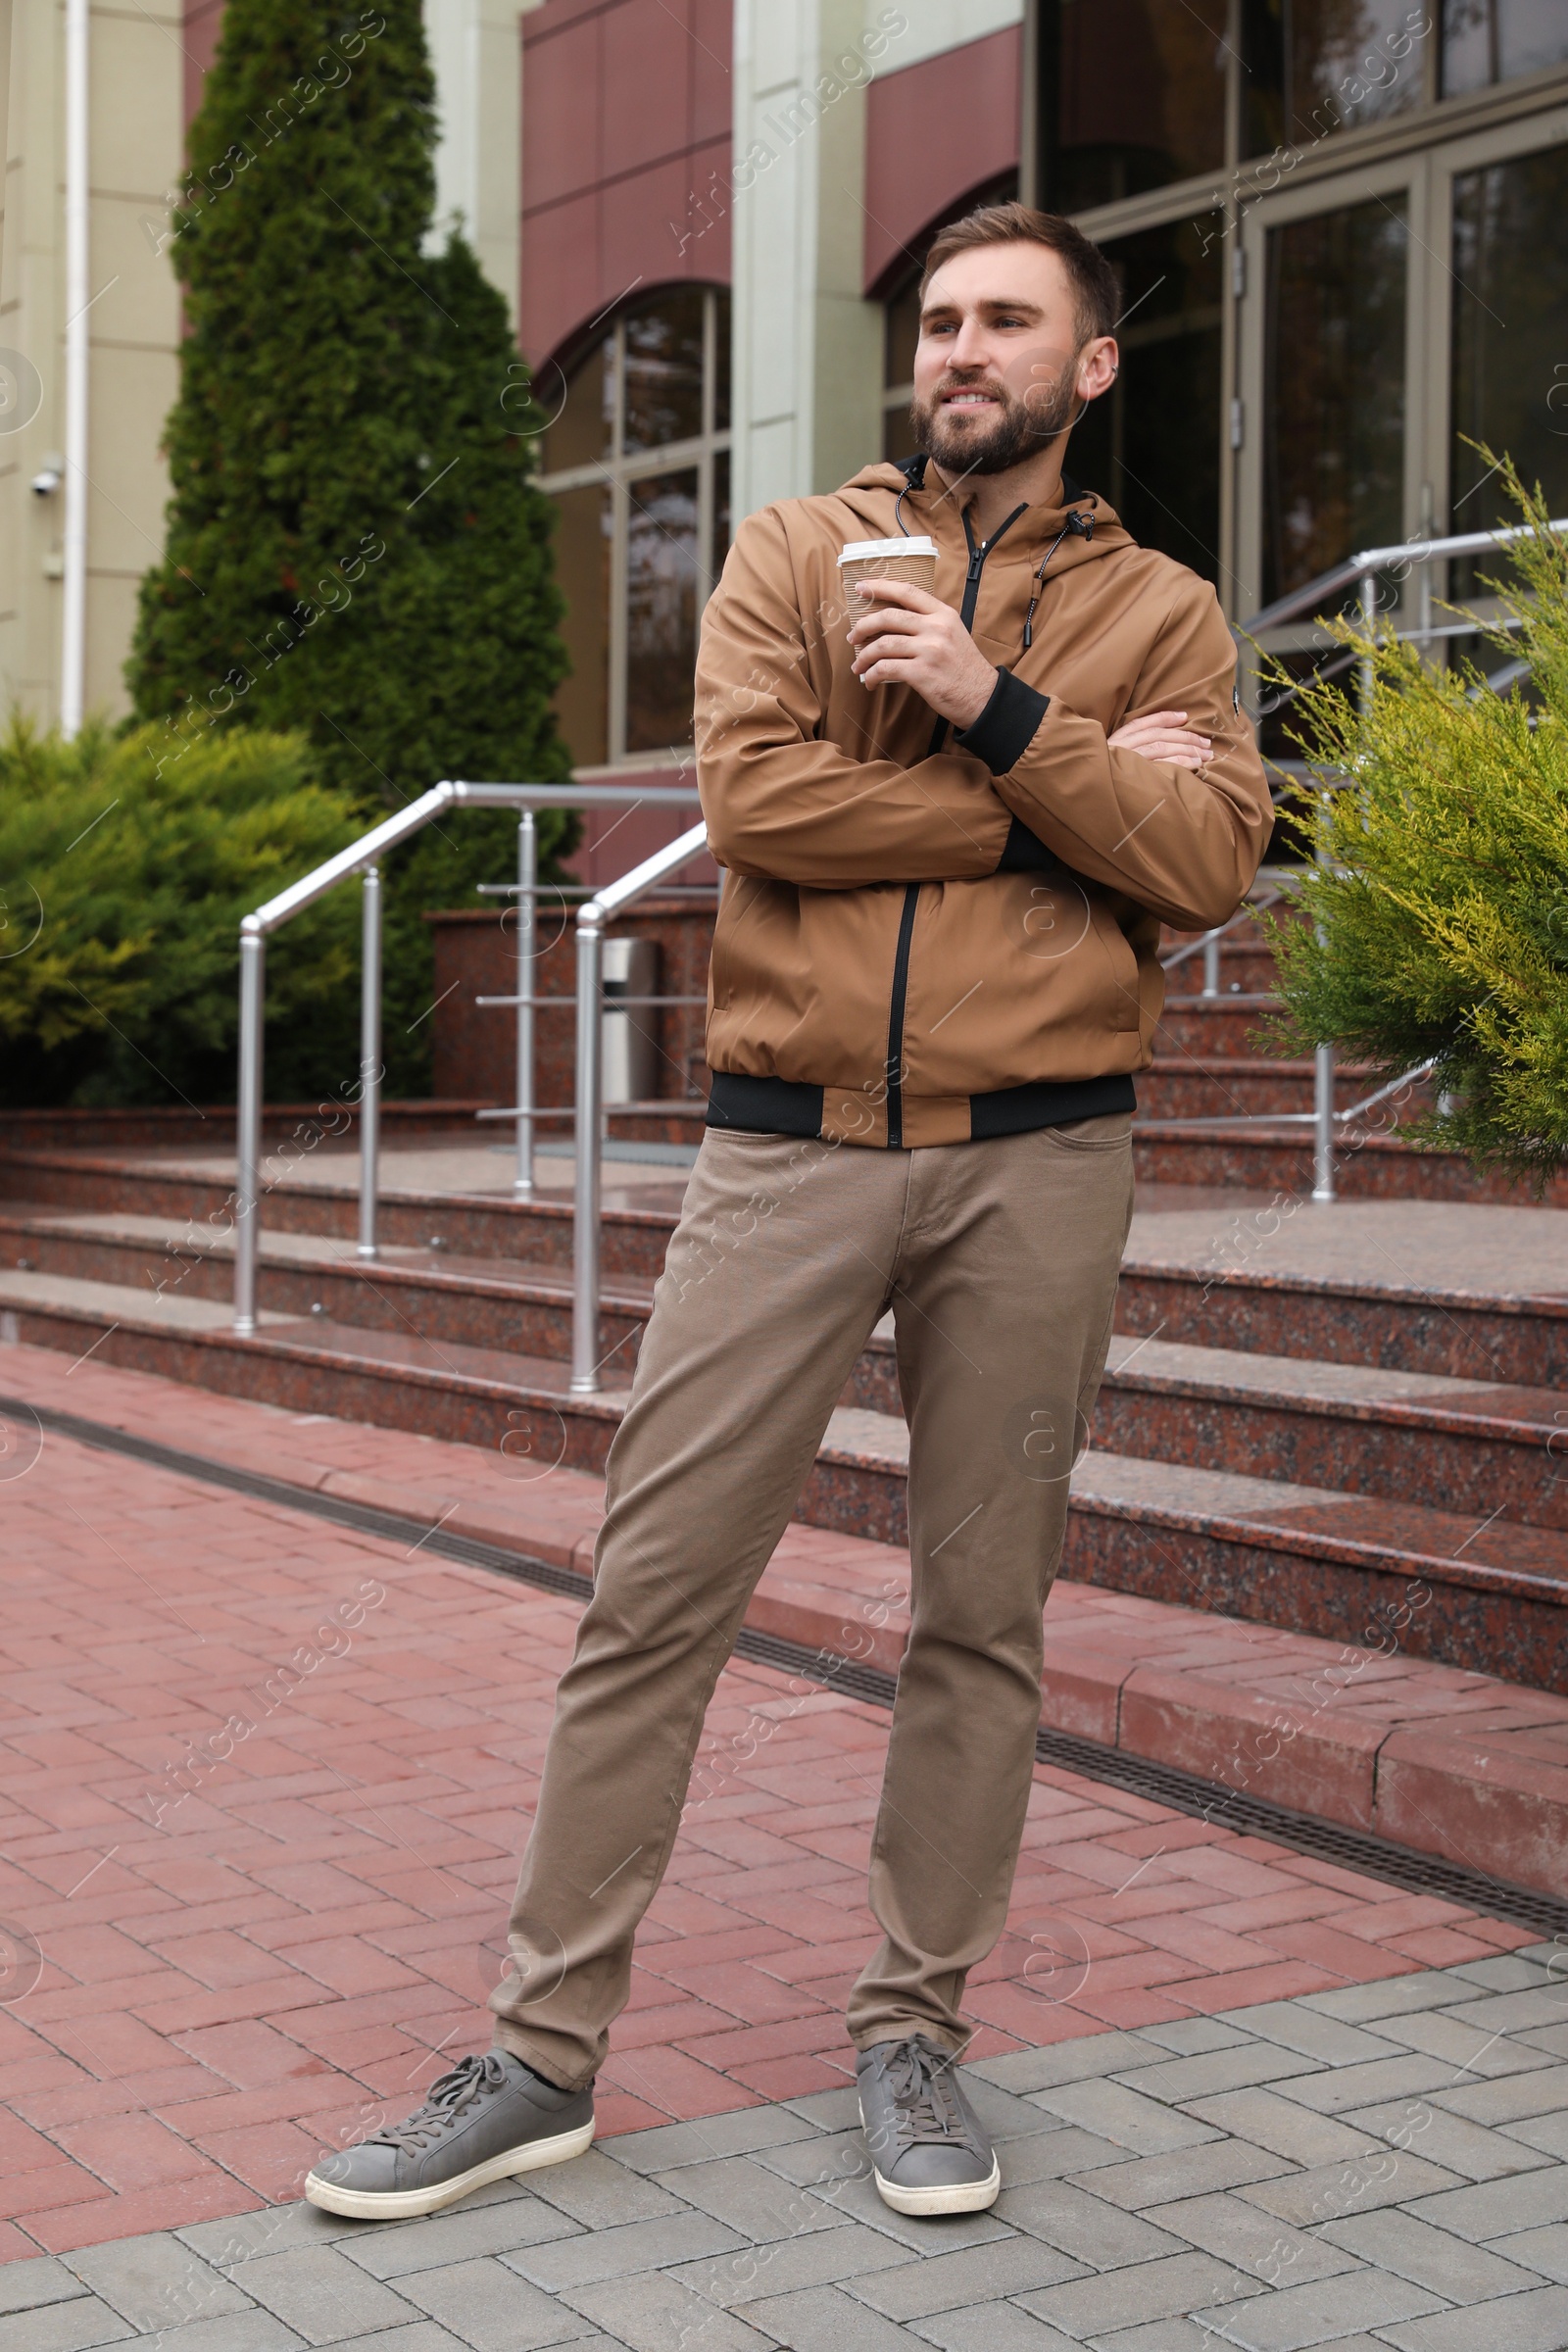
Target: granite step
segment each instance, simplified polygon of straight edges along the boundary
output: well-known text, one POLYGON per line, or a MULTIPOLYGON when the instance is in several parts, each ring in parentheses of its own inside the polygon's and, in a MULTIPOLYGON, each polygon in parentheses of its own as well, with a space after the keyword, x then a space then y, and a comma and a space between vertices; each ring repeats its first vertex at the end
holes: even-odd
MULTIPOLYGON (((1139 1120, 1297 1117, 1314 1110, 1315 1075, 1313 1061, 1192 1052, 1167 1053, 1163 1035, 1155 1035, 1156 1053, 1152 1065, 1135 1077, 1139 1120)), ((1348 1111, 1368 1099, 1380 1085, 1380 1073, 1342 1064, 1336 1071, 1335 1108, 1348 1111)), ((1401 1124, 1406 1124, 1427 1106, 1427 1091, 1416 1085, 1398 1105, 1401 1124)))
POLYGON ((1267 993, 1236 994, 1207 998, 1200 994, 1168 995, 1154 1035, 1155 1054, 1183 1054, 1206 1063, 1211 1057, 1266 1058, 1279 1050, 1259 1035, 1269 1017, 1278 1010, 1277 1000, 1267 993))
POLYGON ((1112 1453, 1205 1466, 1398 1501, 1413 1495, 1440 1496, 1450 1513, 1568 1531, 1568 1484, 1560 1470, 1568 1446, 1568 1412, 1560 1392, 1287 1356, 1274 1356, 1115 1334, 1095 1417, 1095 1445, 1112 1453))
MULTIPOLYGON (((1209 1467, 1089 1451, 1074 1470, 1064 1572, 1084 1581, 1333 1638, 1361 1641, 1395 1612, 1406 1649, 1544 1690, 1568 1683, 1568 1537, 1558 1531, 1209 1467)), ((615 1386, 594 1399, 568 1396, 562 1362, 266 1313, 256 1340, 236 1342, 220 1302, 169 1294, 150 1312, 144 1292, 52 1274, 10 1272, 0 1277, 0 1341, 41 1347, 282 1406, 479 1446, 500 1455, 526 1482, 562 1469, 599 1471, 627 1396, 618 1362, 606 1368, 615 1386)), ((881 1543, 906 1543, 907 1428, 892 1414, 842 1406, 832 1419, 796 1514, 804 1523, 881 1543)))

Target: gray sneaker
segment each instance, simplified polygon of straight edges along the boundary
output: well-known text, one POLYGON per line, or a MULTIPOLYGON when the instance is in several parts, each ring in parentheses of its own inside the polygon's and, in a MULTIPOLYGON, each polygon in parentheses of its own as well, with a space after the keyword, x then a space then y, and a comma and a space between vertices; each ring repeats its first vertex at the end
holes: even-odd
POLYGON ((586 2151, 594 2136, 592 2084, 571 2092, 556 2087, 509 2053, 495 2050, 468 2057, 434 2082, 423 2105, 407 2120, 351 2148, 326 2155, 306 2178, 303 2194, 316 2206, 344 2217, 393 2220, 427 2215, 495 2180, 564 2161, 586 2151))
POLYGON ((875 2043, 858 2055, 857 2069, 860 2113, 878 2190, 886 2205, 910 2216, 935 2216, 989 2209, 1000 2192, 1000 2168, 987 2133, 962 2093, 953 2054, 928 2036, 917 2034, 904 2040, 875 2043))

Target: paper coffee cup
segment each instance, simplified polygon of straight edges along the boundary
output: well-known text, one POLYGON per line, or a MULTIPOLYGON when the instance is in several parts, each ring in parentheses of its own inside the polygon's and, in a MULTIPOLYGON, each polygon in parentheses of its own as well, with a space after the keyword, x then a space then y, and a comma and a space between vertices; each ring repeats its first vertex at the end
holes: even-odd
POLYGON ((854 598, 852 584, 858 581, 899 580, 934 594, 937 550, 935 540, 924 536, 903 536, 895 538, 848 543, 837 560, 847 595, 852 602, 867 603, 871 600, 854 598))

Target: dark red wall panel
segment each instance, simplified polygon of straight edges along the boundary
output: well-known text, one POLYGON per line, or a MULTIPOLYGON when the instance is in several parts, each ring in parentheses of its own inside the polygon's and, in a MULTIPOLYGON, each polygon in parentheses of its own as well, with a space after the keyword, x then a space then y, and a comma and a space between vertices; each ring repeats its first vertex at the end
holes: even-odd
POLYGON ((863 285, 874 292, 906 244, 971 190, 1016 167, 1019 161, 1022 82, 1022 27, 1016 25, 895 73, 878 75, 869 85, 863 285))

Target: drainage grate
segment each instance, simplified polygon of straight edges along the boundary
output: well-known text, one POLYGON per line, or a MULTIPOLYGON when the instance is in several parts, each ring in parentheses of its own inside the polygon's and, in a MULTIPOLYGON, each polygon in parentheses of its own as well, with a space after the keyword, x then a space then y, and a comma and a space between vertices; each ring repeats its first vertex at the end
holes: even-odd
MULTIPOLYGON (((1441 1896, 1546 1936, 1568 1937, 1568 1900, 1492 1879, 1483 1872, 1238 1791, 1173 1767, 1066 1733, 1042 1729, 1035 1741, 1038 1760, 1234 1831, 1262 1838, 1411 1891, 1441 1896)), ((83 1444, 401 1544, 586 1602, 592 1582, 577 1572, 397 1514, 184 1452, 125 1431, 18 1399, 0 1397, 0 1413, 31 1416, 44 1427, 83 1444)), ((893 1705, 897 1679, 889 1673, 744 1626, 736 1644, 736 1655, 887 1709, 893 1705)))

